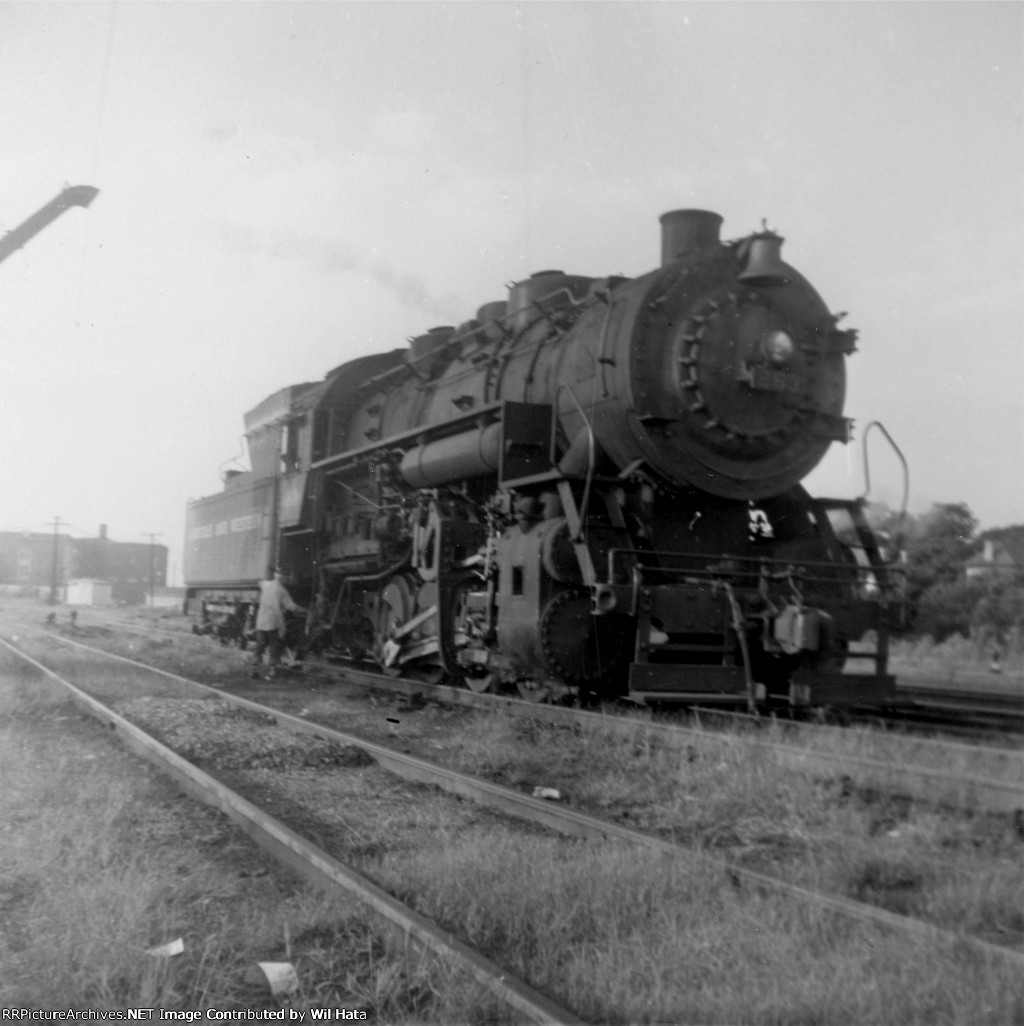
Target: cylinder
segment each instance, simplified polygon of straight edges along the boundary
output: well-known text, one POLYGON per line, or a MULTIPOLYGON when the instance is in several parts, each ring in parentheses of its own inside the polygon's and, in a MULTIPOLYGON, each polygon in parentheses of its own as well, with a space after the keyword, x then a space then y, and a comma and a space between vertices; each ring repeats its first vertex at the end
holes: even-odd
POLYGON ((678 260, 688 251, 717 245, 720 241, 720 229, 723 219, 719 214, 710 211, 691 209, 684 209, 665 213, 659 218, 661 225, 662 253, 661 266, 666 266, 678 260))
POLYGON ((436 487, 464 479, 494 473, 498 467, 500 453, 501 423, 494 423, 484 427, 416 447, 405 454, 400 465, 400 474, 410 486, 418 488, 436 487))

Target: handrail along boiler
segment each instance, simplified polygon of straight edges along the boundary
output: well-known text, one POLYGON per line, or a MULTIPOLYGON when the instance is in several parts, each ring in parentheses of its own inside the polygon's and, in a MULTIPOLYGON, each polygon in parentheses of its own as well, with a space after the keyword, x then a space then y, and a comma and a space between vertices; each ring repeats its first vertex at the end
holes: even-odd
POLYGON ((464 325, 431 329, 404 349, 348 361, 317 382, 293 386, 270 397, 245 417, 252 470, 230 474, 222 494, 189 504, 186 552, 188 603, 221 614, 250 609, 267 562, 286 564, 296 596, 311 609, 305 632, 313 649, 377 663, 391 672, 460 678, 477 691, 511 686, 533 699, 576 690, 666 702, 787 700, 794 704, 874 703, 891 696, 895 679, 887 672, 887 632, 900 598, 892 570, 858 500, 812 498, 800 483, 835 441, 848 442, 851 423, 843 416, 846 360, 855 350, 856 331, 842 329, 809 282, 781 259, 782 239, 768 228, 736 241, 721 241, 719 214, 685 209, 662 216, 662 266, 636 278, 598 278, 545 270, 511 286, 507 301, 487 303, 464 325))

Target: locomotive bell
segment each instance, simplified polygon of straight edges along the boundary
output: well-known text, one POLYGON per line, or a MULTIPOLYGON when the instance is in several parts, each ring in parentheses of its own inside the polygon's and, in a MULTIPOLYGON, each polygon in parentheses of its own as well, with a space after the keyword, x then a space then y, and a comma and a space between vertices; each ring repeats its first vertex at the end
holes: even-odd
POLYGON ((781 246, 785 239, 770 231, 765 231, 752 236, 746 248, 746 258, 743 271, 738 275, 738 281, 743 284, 758 288, 767 288, 783 286, 790 280, 780 256, 781 246))

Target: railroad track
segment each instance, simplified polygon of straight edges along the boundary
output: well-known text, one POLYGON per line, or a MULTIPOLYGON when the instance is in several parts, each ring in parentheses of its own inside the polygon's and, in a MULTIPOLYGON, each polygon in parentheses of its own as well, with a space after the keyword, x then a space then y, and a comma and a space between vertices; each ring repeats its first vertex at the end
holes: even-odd
MULTIPOLYGON (((515 710, 518 715, 567 726, 583 725, 630 739, 655 739, 670 751, 683 752, 695 744, 703 747, 742 744, 769 750, 782 765, 792 769, 829 776, 851 776, 860 786, 896 790, 904 796, 938 805, 997 813, 1024 811, 1024 758, 1020 759, 1021 776, 1014 782, 949 772, 903 762, 898 763, 827 750, 843 729, 812 724, 782 724, 803 735, 818 736, 818 747, 812 748, 766 740, 757 730, 759 721, 734 711, 704 710, 710 721, 722 717, 751 729, 748 735, 719 735, 700 726, 690 727, 633 716, 618 716, 561 706, 542 706, 516 698, 478 694, 461 688, 404 680, 371 672, 345 669, 339 675, 350 682, 411 696, 424 691, 439 700, 483 710, 499 707, 515 710)), ((978 754, 978 746, 914 739, 914 746, 929 752, 936 763, 947 763, 978 754)))
MULTIPOLYGON (((879 723, 898 725, 908 730, 941 731, 949 735, 986 740, 993 734, 1006 733, 1012 735, 1024 733, 1024 688, 1017 690, 1008 685, 998 689, 975 687, 952 687, 939 681, 921 681, 913 683, 900 681, 897 686, 897 695, 886 709, 848 710, 848 716, 860 724, 879 723)), ((83 625, 116 630, 126 630, 149 638, 154 634, 178 638, 192 635, 182 626, 170 626, 154 621, 145 624, 106 619, 92 615, 78 618, 83 625)), ((747 715, 734 710, 714 710, 735 717, 747 715)))
MULTIPOLYGON (((172 680, 252 712, 270 717, 287 730, 361 748, 385 769, 405 779, 434 786, 563 834, 622 842, 647 848, 671 859, 726 875, 733 882, 761 891, 768 890, 856 922, 894 932, 909 939, 952 949, 965 946, 984 958, 1002 960, 1019 970, 1024 968, 1024 951, 986 941, 868 904, 814 890, 685 847, 664 838, 630 828, 473 777, 370 741, 186 679, 170 672, 66 639, 64 643, 172 680)), ((185 788, 222 808, 266 848, 318 883, 329 881, 353 889, 352 877, 325 853, 312 851, 300 837, 270 822, 264 813, 224 793, 223 785, 201 779, 193 767, 155 743, 83 691, 62 681, 90 713, 110 723, 140 752, 165 764, 185 788)), ((543 998, 536 999, 518 985, 508 999, 536 1021, 572 1021, 572 1017, 543 998)), ((418 942, 430 945, 440 943, 428 924, 420 923, 410 911, 391 911, 392 920, 418 942)), ((357 892, 377 908, 391 907, 387 898, 359 885, 357 892)), ((671 738, 678 728, 633 723, 630 729, 655 730, 660 737, 671 738)), ((474 963, 471 972, 487 981, 493 970, 474 963)), ((31 659, 47 675, 60 680, 52 670, 31 659)), ((607 729, 608 720, 600 717, 600 729, 607 729)), ((29 659, 16 646, 3 644, 29 659)), ((470 693, 453 689, 460 699, 470 693)), ((536 714, 537 707, 522 703, 536 714)), ((562 712, 546 708, 544 713, 562 712)))
MULTIPOLYGON (((423 952, 442 957, 459 966, 495 996, 532 1022, 543 1024, 575 1026, 583 1021, 560 1005, 394 897, 174 751, 99 700, 1 637, 0 644, 61 686, 80 709, 111 727, 125 746, 154 765, 190 795, 224 813, 265 851, 311 884, 322 889, 342 891, 357 898, 388 927, 398 931, 403 940, 423 952)), ((170 677, 175 675, 103 652, 109 658, 132 663, 141 670, 170 677)), ((257 704, 224 695, 225 701, 255 709, 257 704)), ((205 691, 214 690, 176 676, 177 680, 205 691)))
MULTIPOLYGON (((464 688, 388 676, 374 671, 346 666, 332 668, 332 676, 351 683, 409 696, 423 693, 447 703, 485 711, 504 708, 544 722, 600 728, 626 738, 652 738, 671 751, 684 751, 696 744, 705 748, 730 744, 746 744, 753 748, 769 749, 780 764, 798 771, 825 776, 850 778, 859 787, 883 790, 939 806, 998 813, 1014 813, 1024 809, 1024 758, 1019 759, 1019 772, 1008 780, 955 768, 977 758, 979 747, 954 742, 914 738, 912 743, 901 737, 895 741, 901 749, 911 747, 926 764, 920 766, 904 758, 872 758, 844 753, 841 749, 843 728, 804 722, 757 720, 735 710, 697 710, 703 720, 698 727, 687 727, 674 722, 660 722, 638 710, 626 716, 530 702, 510 696, 477 693, 464 688), (789 744, 766 740, 762 726, 773 725, 805 742, 789 744), (746 733, 721 736, 704 728, 709 722, 721 722, 742 727, 746 733)), ((1006 757, 1020 756, 1016 749, 1006 757)), ((181 637, 192 637, 175 631, 181 637)))
POLYGON ((922 718, 927 716, 940 717, 954 716, 960 719, 1015 730, 1024 729, 1024 690, 1016 692, 1012 689, 983 691, 975 688, 955 688, 904 684, 899 687, 893 710, 897 714, 913 715, 922 718))

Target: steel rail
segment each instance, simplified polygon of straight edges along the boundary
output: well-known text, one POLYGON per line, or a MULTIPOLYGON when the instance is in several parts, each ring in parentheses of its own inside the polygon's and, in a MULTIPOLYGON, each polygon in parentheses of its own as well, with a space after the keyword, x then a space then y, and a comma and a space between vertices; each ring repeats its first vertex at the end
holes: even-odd
MULTIPOLYGON (((892 763, 860 756, 804 748, 735 735, 719 736, 704 730, 614 716, 560 706, 542 705, 511 697, 475 693, 464 688, 409 681, 345 667, 335 671, 354 682, 406 693, 427 688, 434 697, 479 709, 493 709, 497 703, 537 719, 567 726, 583 725, 628 737, 642 736, 653 737, 672 751, 685 751, 692 743, 723 745, 738 744, 769 749, 784 767, 800 772, 849 775, 866 786, 876 786, 939 805, 997 813, 1013 813, 1024 808, 1024 782, 1016 784, 978 776, 954 775, 925 767, 892 763)), ((944 742, 927 742, 953 754, 977 753, 977 747, 944 742)), ((61 635, 50 635, 75 646, 90 647, 61 635)), ((742 714, 706 710, 715 715, 734 717, 742 714)), ((104 652, 114 659, 128 658, 104 652)))
MULTIPOLYGON (((887 707, 851 709, 853 715, 871 714, 876 717, 890 717, 901 723, 907 717, 907 722, 933 726, 942 723, 934 717, 962 715, 987 721, 974 727, 987 725, 990 729, 1014 732, 1024 723, 1024 687, 1016 691, 1012 684, 996 690, 952 688, 937 685, 898 683, 896 697, 887 707)), ((101 626, 113 630, 126 630, 148 637, 154 632, 177 637, 192 637, 188 631, 163 626, 154 622, 145 625, 122 623, 92 617, 78 621, 80 627, 101 626)), ((384 684, 382 675, 349 667, 342 667, 326 664, 332 671, 378 678, 383 685, 396 688, 402 684, 402 679, 386 678, 389 684, 384 684)), ((724 708, 692 706, 695 710, 722 717, 745 715, 724 708)), ((501 700, 509 696, 490 696, 470 693, 483 701, 501 700)), ((417 686, 441 690, 446 686, 417 682, 417 686)), ((954 729, 956 725, 941 724, 944 729, 954 729)), ((448 692, 446 700, 459 701, 448 692)), ((934 742, 950 746, 952 742, 934 742)), ((927 739, 917 738, 915 742, 920 743, 927 739)))
MULTIPOLYGON (((0 644, 65 688, 74 702, 84 711, 110 726, 128 748, 157 766, 185 792, 224 813, 262 848, 318 888, 345 892, 356 897, 390 925, 400 931, 404 941, 411 942, 416 949, 454 960, 494 995, 538 1024, 582 1026, 583 1021, 422 915, 409 908, 362 875, 354 871, 176 753, 139 728, 2 637, 0 644)), ((177 676, 110 653, 100 653, 170 677, 177 676)), ((273 712, 269 708, 243 700, 248 707, 273 712)), ((175 678, 205 689, 205 685, 179 677, 175 678)))
MULTIPOLYGON (((796 746, 733 735, 723 736, 675 724, 664 724, 551 705, 541 705, 512 697, 476 693, 464 688, 404 680, 346 667, 333 669, 343 677, 356 682, 405 693, 426 689, 437 698, 478 709, 493 709, 497 703, 537 719, 567 726, 585 725, 630 738, 638 735, 657 738, 669 751, 685 751, 692 743, 719 745, 741 744, 770 750, 782 766, 800 772, 824 774, 846 774, 864 785, 896 791, 911 798, 945 806, 1003 814, 1024 810, 1024 782, 1016 784, 979 776, 953 775, 939 770, 828 751, 806 749, 796 746)), ((916 744, 940 745, 951 754, 976 754, 977 746, 915 739, 916 744)), ((716 716, 738 717, 743 715, 727 711, 703 710, 716 716)), ((85 649, 91 647, 60 635, 49 635, 85 649)), ((105 652, 111 658, 128 658, 105 652)))
MULTIPOLYGON (((1024 716, 1024 677, 1016 683, 1010 675, 1002 676, 998 685, 993 681, 987 681, 990 686, 972 686, 967 677, 964 682, 902 676, 898 674, 894 703, 897 707, 904 701, 911 703, 917 700, 942 699, 950 695, 952 701, 961 700, 992 707, 994 711, 1007 708, 1012 713, 1020 710, 1024 716)), ((78 627, 97 626, 114 631, 125 630, 144 635, 154 632, 163 633, 177 637, 199 637, 183 627, 169 627, 154 621, 135 623, 79 612, 78 627)), ((345 667, 359 673, 370 672, 345 667)), ((27 626, 39 627, 38 621, 27 626)), ((729 711, 715 709, 716 713, 729 711)))
MULTIPOLYGON (((851 709, 854 714, 872 713, 876 716, 912 717, 917 713, 923 725, 935 725, 936 721, 924 714, 932 713, 939 715, 959 714, 991 718, 991 729, 1018 730, 1018 721, 1024 721, 1024 687, 1018 692, 1009 684, 998 690, 960 689, 937 685, 898 683, 896 697, 887 707, 851 709)), ((146 624, 125 623, 92 617, 80 617, 79 627, 99 626, 112 630, 126 630, 145 637, 155 632, 181 638, 196 637, 188 631, 165 626, 154 622, 146 624)), ((403 679, 385 678, 379 674, 354 668, 325 664, 334 672, 377 678, 383 686, 399 687, 403 679)), ((692 709, 721 717, 746 715, 725 708, 693 706, 692 709)), ((502 700, 510 696, 489 696, 470 692, 474 697, 486 701, 502 700)), ((417 687, 427 687, 441 691, 448 686, 416 682, 417 687)), ((459 701, 449 693, 445 700, 459 701)), ((465 693, 465 689, 449 689, 450 691, 465 693)), ((927 740, 918 738, 917 744, 927 740)))
MULTIPOLYGON (((559 706, 544 706, 511 697, 482 695, 463 689, 442 685, 426 685, 368 674, 372 685, 406 692, 428 687, 432 696, 476 708, 493 708, 493 702, 503 703, 505 707, 546 722, 568 726, 583 725, 627 737, 645 736, 656 739, 671 751, 684 752, 693 743, 723 746, 737 744, 769 749, 785 767, 803 772, 854 775, 863 783, 893 789, 916 799, 966 809, 1005 813, 1024 809, 1024 784, 1015 784, 978 776, 957 776, 920 766, 897 764, 859 756, 816 750, 734 735, 722 736, 689 727, 614 716, 559 706)), ((975 746, 934 742, 952 753, 976 753, 979 749, 975 746)), ((361 672, 345 670, 345 674, 357 680, 365 675, 361 672)))
POLYGON ((1012 690, 996 691, 983 691, 966 688, 932 688, 913 686, 900 686, 893 704, 899 711, 905 707, 912 711, 916 708, 947 710, 958 712, 995 714, 1014 718, 1024 718, 1024 689, 1015 694, 1012 690))
POLYGON ((1001 959, 1024 969, 1024 952, 992 943, 853 900, 827 894, 697 852, 656 836, 638 831, 439 766, 431 762, 390 749, 369 740, 324 726, 123 656, 105 652, 77 642, 69 642, 75 646, 184 683, 236 705, 270 716, 280 725, 293 730, 361 748, 386 769, 406 779, 435 786, 567 835, 617 840, 640 845, 695 866, 707 868, 762 889, 773 891, 864 924, 869 924, 939 945, 967 946, 981 955, 1001 959))

